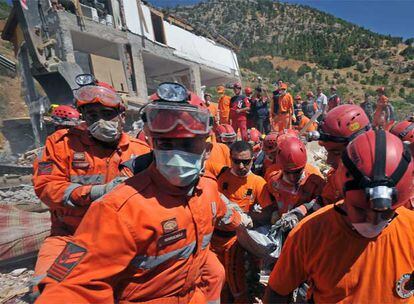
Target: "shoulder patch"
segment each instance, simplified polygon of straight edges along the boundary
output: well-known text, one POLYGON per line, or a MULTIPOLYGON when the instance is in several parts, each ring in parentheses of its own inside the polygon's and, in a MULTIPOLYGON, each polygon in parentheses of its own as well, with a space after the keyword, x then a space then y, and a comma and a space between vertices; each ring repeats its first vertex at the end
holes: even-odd
POLYGON ((47 272, 47 276, 48 276, 60 282, 74 269, 74 267, 80 263, 87 251, 85 248, 73 243, 68 242, 65 248, 52 265, 47 272))
POLYGON ((50 175, 52 172, 53 166, 53 162, 51 161, 47 161, 43 162, 39 162, 38 165, 38 176, 46 175, 50 175))

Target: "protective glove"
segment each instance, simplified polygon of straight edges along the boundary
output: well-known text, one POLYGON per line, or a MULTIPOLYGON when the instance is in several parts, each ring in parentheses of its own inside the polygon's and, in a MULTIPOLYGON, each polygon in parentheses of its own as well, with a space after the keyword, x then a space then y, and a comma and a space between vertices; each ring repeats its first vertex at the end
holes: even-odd
POLYGON ((119 176, 107 183, 102 185, 95 185, 91 187, 90 193, 90 197, 92 201, 94 201, 98 199, 104 195, 105 194, 109 192, 118 185, 127 179, 128 177, 123 176, 119 176))
POLYGON ((282 229, 287 232, 288 231, 292 230, 299 222, 304 216, 302 212, 297 208, 295 208, 284 214, 281 217, 275 225, 279 224, 281 228, 282 229))
POLYGON ((240 213, 241 218, 241 222, 240 226, 243 227, 248 228, 248 229, 253 227, 253 222, 251 218, 251 217, 244 213, 240 213))

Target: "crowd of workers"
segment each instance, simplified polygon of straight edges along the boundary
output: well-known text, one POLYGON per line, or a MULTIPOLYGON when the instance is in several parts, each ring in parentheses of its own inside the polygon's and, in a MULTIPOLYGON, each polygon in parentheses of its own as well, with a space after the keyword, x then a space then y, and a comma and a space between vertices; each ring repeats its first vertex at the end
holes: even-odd
POLYGON ((38 303, 249 303, 256 301, 267 303, 289 303, 300 294, 309 301, 321 303, 388 303, 413 301, 414 287, 414 214, 412 200, 414 166, 411 155, 414 138, 414 124, 410 119, 397 123, 390 120, 389 103, 381 87, 376 108, 367 102, 362 106, 342 103, 333 86, 331 98, 327 98, 318 87, 317 98, 309 91, 306 102, 287 93, 287 85, 280 82, 270 101, 261 88, 243 90, 240 83, 233 84, 234 97, 226 96, 224 86, 216 89, 220 95, 217 108, 208 93, 202 99, 176 83, 162 83, 141 112, 144 128, 135 139, 124 132, 125 104, 110 85, 94 80, 75 91, 76 110, 68 106, 58 106, 51 114, 58 129, 48 137, 43 150, 35 161, 33 181, 36 194, 50 208, 52 224, 51 236, 44 241, 36 262, 33 295, 38 303), (327 152, 327 162, 331 168, 325 177, 307 158, 306 142, 316 139, 327 152), (256 277, 267 269, 270 275, 266 290, 261 293, 249 275, 253 271, 256 277), (283 245, 276 242, 276 235, 283 237, 283 245))

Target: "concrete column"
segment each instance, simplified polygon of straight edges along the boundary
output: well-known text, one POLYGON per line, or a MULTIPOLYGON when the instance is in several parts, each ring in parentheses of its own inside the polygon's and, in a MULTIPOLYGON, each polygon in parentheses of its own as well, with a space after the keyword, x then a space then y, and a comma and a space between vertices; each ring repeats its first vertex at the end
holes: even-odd
POLYGON ((146 81, 144 65, 142 53, 142 49, 141 49, 134 44, 132 45, 131 46, 131 50, 134 70, 136 86, 137 90, 137 97, 146 101, 148 97, 147 85, 146 81))
POLYGON ((201 89, 201 76, 200 67, 197 65, 191 65, 190 70, 190 90, 191 90, 199 96, 201 97, 202 92, 201 89))

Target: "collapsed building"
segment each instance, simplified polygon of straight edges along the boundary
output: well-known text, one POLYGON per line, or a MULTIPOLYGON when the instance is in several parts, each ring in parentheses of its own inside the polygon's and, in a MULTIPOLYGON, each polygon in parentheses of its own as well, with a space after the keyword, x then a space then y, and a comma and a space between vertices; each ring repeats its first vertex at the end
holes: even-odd
POLYGON ((120 93, 124 96, 130 110, 138 109, 155 90, 158 84, 165 81, 174 81, 182 83, 188 88, 198 94, 202 94, 203 88, 240 80, 240 72, 234 46, 220 35, 207 32, 203 29, 197 29, 183 20, 161 12, 143 1, 134 0, 13 0, 13 7, 2 33, 2 38, 13 43, 16 57, 19 62, 18 69, 22 80, 26 104, 29 108, 35 143, 39 147, 47 133, 42 116, 51 104, 73 104, 73 90, 78 87, 74 80, 76 75, 83 73, 92 73, 101 81, 108 82, 120 93), (39 83, 46 97, 39 93, 35 82, 39 83))

